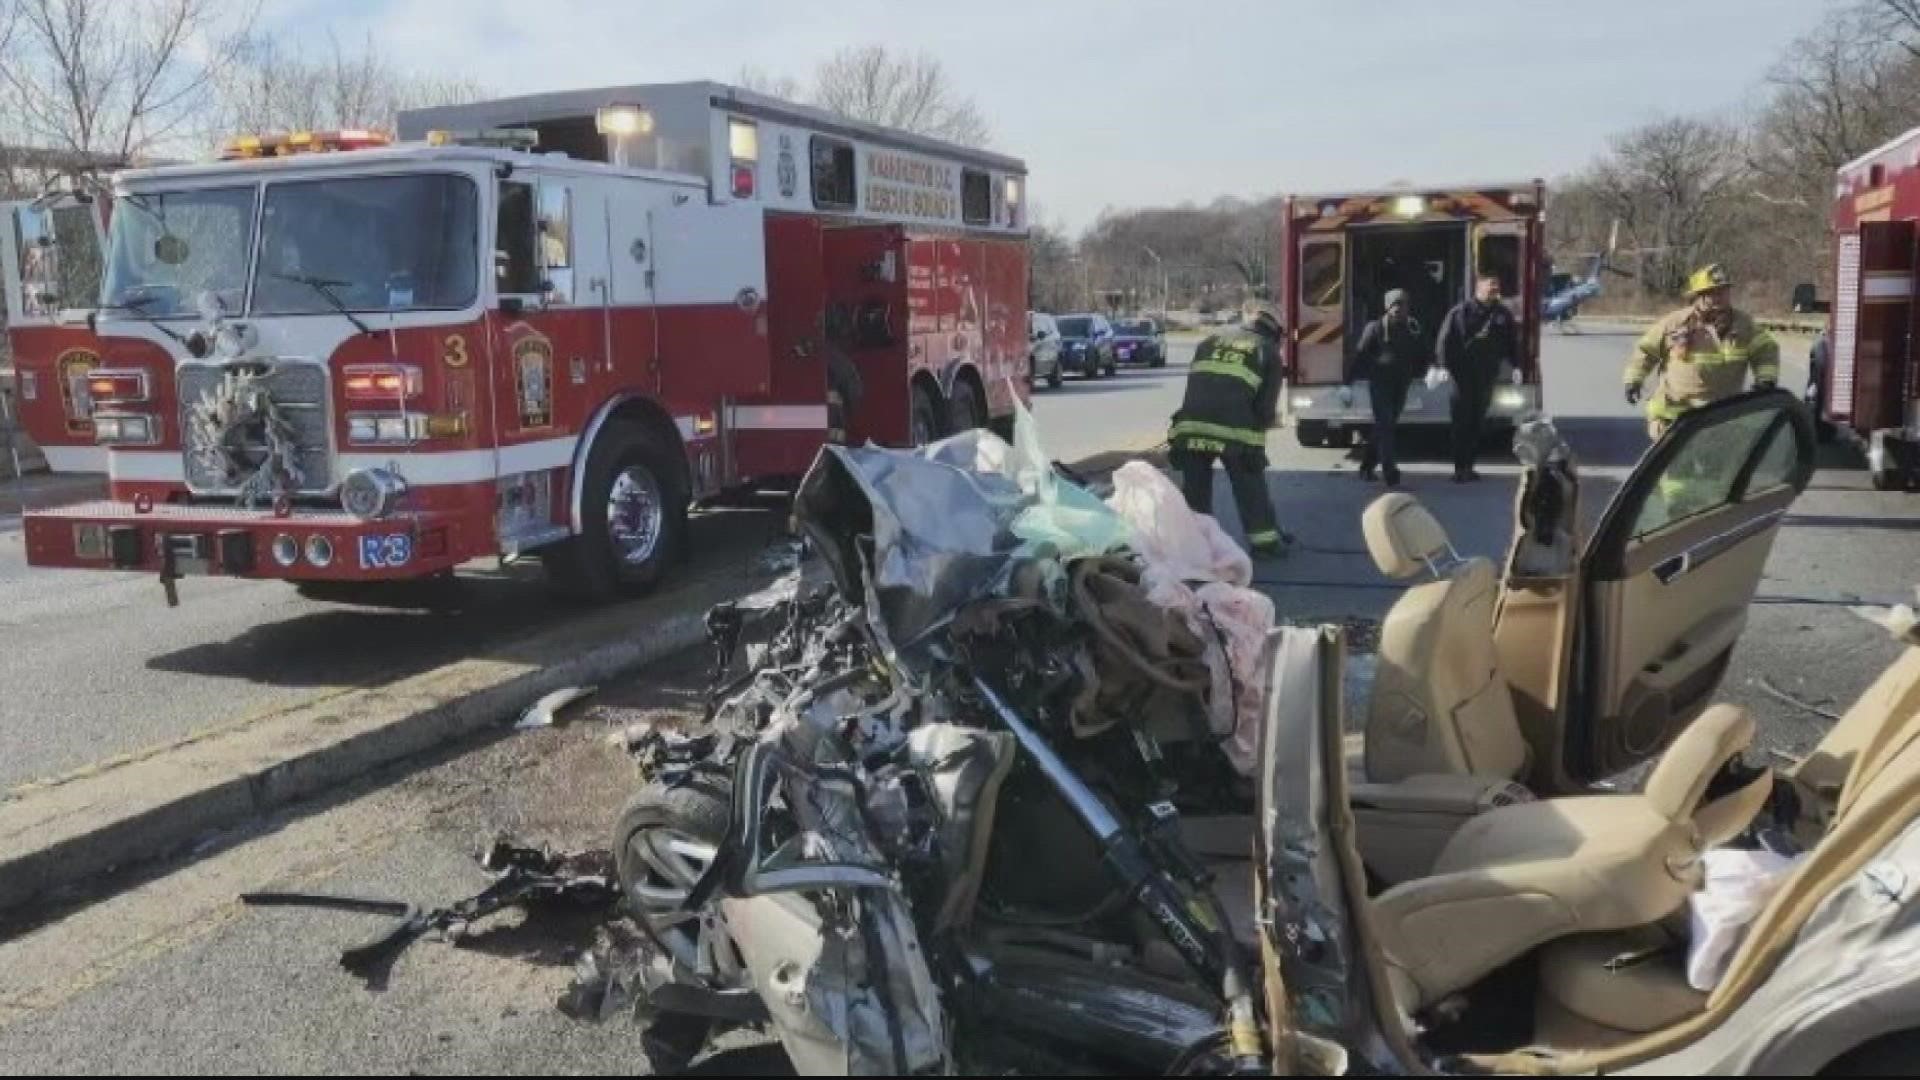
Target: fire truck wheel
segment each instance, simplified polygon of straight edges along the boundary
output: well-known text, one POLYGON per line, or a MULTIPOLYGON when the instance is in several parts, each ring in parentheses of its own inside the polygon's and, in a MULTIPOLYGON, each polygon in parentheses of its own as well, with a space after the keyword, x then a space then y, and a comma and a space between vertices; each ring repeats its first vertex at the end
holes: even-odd
POLYGON ((910 421, 910 439, 913 446, 926 446, 940 438, 941 432, 938 410, 932 394, 925 386, 916 386, 912 392, 912 403, 910 421))
POLYGON ((948 399, 949 419, 946 430, 950 433, 957 433, 981 427, 985 421, 985 404, 978 389, 971 379, 964 376, 956 379, 948 399))
POLYGON ((610 423, 592 448, 586 467, 581 534, 549 548, 543 557, 550 583, 563 595, 586 600, 650 590, 677 555, 684 537, 688 497, 676 449, 646 427, 630 422, 610 423))
POLYGON ((1325 421, 1298 421, 1296 429, 1297 438, 1302 447, 1321 448, 1328 445, 1329 434, 1325 421))

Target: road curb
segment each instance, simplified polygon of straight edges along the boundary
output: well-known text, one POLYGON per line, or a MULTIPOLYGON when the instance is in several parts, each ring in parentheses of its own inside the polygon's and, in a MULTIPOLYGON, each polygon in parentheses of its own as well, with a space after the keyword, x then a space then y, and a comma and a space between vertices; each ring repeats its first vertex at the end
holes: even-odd
POLYGON ((710 574, 662 596, 595 611, 562 627, 490 648, 485 654, 383 686, 332 694, 247 724, 10 792, 0 803, 0 913, 117 869, 174 854, 218 832, 458 738, 505 723, 551 689, 609 682, 704 640, 704 614, 711 605, 769 586, 773 575, 762 571, 743 580, 739 573, 710 574))
MULTIPOLYGON (((529 705, 551 690, 618 680, 705 639, 705 611, 718 602, 767 596, 778 575, 764 567, 747 571, 715 568, 662 595, 598 610, 526 638, 501 643, 472 658, 381 686, 335 692, 236 726, 204 732, 156 749, 99 762, 60 778, 27 784, 0 795, 0 915, 120 868, 173 856, 220 832, 453 740, 514 720, 529 705)), ((1155 447, 1143 447, 1091 455, 1072 464, 1083 477, 1102 478, 1130 459, 1159 460, 1155 447)))

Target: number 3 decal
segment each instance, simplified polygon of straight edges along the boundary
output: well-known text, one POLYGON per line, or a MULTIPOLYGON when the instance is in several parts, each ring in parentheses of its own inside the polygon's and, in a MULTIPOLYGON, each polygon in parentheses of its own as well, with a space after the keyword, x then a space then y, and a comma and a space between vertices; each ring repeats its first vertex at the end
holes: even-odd
POLYGON ((463 335, 453 334, 446 337, 443 359, 447 367, 460 368, 467 366, 469 362, 466 341, 463 335))

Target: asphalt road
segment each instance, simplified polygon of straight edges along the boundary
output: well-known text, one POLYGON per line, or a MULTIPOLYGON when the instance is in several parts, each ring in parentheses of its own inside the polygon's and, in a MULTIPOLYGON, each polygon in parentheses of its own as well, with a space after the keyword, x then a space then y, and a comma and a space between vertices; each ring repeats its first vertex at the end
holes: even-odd
MULTIPOLYGON (((417 674, 567 618, 570 609, 549 598, 535 563, 503 569, 487 562, 468 565, 454 604, 439 609, 362 607, 305 600, 284 582, 192 579, 181 584, 182 607, 167 609, 157 582, 151 577, 80 571, 28 570, 17 518, 0 516, 0 712, 0 791, 297 705, 311 697, 417 674)), ((1164 431, 1170 396, 1177 397, 1183 370, 1171 368, 1156 372, 1125 368, 1117 378, 1088 382, 1070 379, 1062 388, 1038 393, 1034 407, 1055 456, 1070 461, 1102 450, 1151 443, 1164 431)), ((777 513, 733 510, 696 517, 693 551, 730 558, 764 541, 781 527, 777 513)))
MULTIPOLYGON (((603 746, 605 733, 640 716, 684 715, 693 702, 700 658, 691 656, 603 694, 589 713, 558 729, 480 739, 271 821, 0 945, 0 1057, 8 1072, 451 1071, 630 1073, 644 1066, 636 1036, 624 1018, 595 1026, 568 1021, 552 1008, 592 927, 507 916, 480 928, 459 948, 426 941, 404 956, 380 990, 370 990, 335 966, 336 950, 371 933, 368 920, 339 914, 242 909, 233 898, 247 888, 303 888, 444 903, 483 886, 469 854, 497 830, 561 847, 599 844, 632 783, 630 766, 603 746)), ((1902 599, 1919 576, 1920 499, 1870 491, 1862 474, 1839 463, 1821 471, 1782 532, 1723 696, 1753 708, 1771 746, 1790 752, 1807 748, 1829 723, 1763 690, 1762 679, 1816 707, 1842 711, 1896 652, 1892 640, 1838 604, 1852 597, 1902 599)), ((1283 515, 1311 549, 1260 569, 1284 616, 1301 622, 1331 617, 1377 618, 1399 593, 1360 552, 1358 512, 1380 489, 1360 483, 1343 451, 1301 449, 1284 430, 1273 437, 1271 481, 1283 515)), ((1587 334, 1547 339, 1548 406, 1574 434, 1581 455, 1588 514, 1594 514, 1645 442, 1638 421, 1618 398, 1617 373, 1628 331, 1591 328, 1587 334)), ((1036 416, 1057 457, 1153 437, 1178 396, 1180 353, 1168 375, 1140 372, 1037 396, 1036 416)), ((1441 444, 1413 447, 1407 486, 1437 512, 1465 554, 1495 555, 1505 543, 1514 468, 1486 459, 1484 484, 1451 485, 1441 444)), ((718 1062, 715 1073, 763 1074, 778 1062, 763 1054, 718 1062)), ((319 616, 265 606, 265 615, 285 621, 319 616)), ((514 592, 502 591, 497 618, 506 619, 514 592)), ((271 684, 227 676, 240 689, 271 684)))

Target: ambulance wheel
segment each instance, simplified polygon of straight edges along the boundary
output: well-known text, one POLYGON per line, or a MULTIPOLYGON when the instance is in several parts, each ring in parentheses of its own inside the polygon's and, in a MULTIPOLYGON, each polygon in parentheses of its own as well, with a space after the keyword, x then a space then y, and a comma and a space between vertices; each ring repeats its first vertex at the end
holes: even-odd
POLYGON ((632 422, 616 421, 606 427, 588 455, 581 509, 582 533, 545 549, 542 556, 550 583, 559 594, 578 599, 598 599, 640 594, 652 588, 679 553, 684 541, 688 500, 684 470, 677 448, 652 430, 632 422))
POLYGON ((910 442, 913 447, 927 446, 942 436, 938 410, 932 394, 924 385, 913 387, 911 398, 910 429, 910 442))
POLYGON ((949 421, 946 429, 951 435, 983 426, 986 416, 985 402, 972 380, 964 376, 955 379, 948 401, 949 421))
POLYGON ((1303 447, 1316 448, 1323 448, 1328 445, 1329 435, 1325 421, 1302 421, 1298 422, 1296 426, 1297 439, 1303 447))

